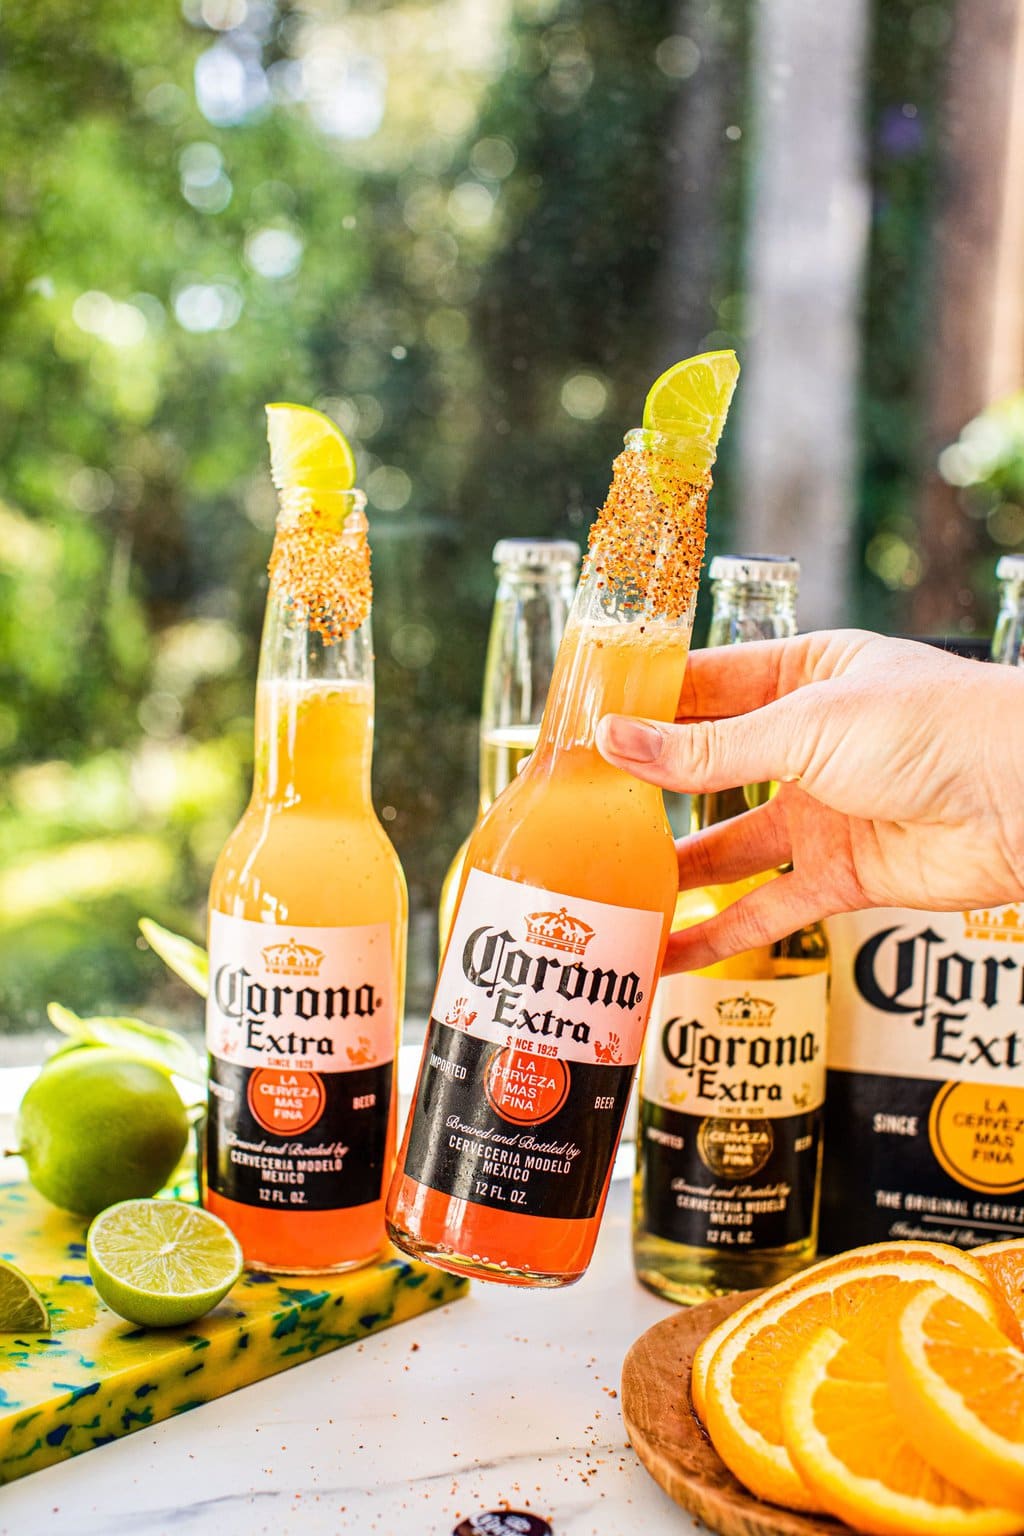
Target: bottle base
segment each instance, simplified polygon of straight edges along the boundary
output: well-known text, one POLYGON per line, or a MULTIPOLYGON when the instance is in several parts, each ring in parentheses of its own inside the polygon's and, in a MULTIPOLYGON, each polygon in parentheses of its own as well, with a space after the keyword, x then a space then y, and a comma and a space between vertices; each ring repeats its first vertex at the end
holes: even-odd
POLYGON ((278 1276, 294 1276, 333 1275, 365 1268, 378 1262, 387 1257, 387 1248, 383 1246, 368 1256, 331 1263, 311 1265, 284 1264, 270 1260, 264 1260, 256 1256, 245 1255, 243 1268, 247 1272, 269 1273, 278 1276))
POLYGON ((815 1243, 808 1241, 775 1250, 765 1250, 741 1257, 713 1249, 685 1247, 649 1238, 634 1246, 634 1267, 639 1282, 662 1298, 678 1305, 690 1306, 739 1291, 764 1288, 786 1279, 813 1264, 817 1256, 815 1243))
POLYGON ((423 1241, 389 1222, 387 1226, 388 1235, 395 1246, 410 1256, 461 1277, 477 1279, 522 1287, 558 1288, 573 1284, 581 1278, 584 1270, 568 1274, 548 1272, 526 1267, 516 1267, 501 1261, 492 1261, 484 1255, 466 1255, 440 1244, 423 1241))
POLYGON ((381 1199, 363 1206, 304 1212, 271 1210, 233 1200, 204 1184, 201 1194, 203 1206, 226 1223, 241 1244, 245 1270, 282 1275, 335 1274, 366 1267, 387 1255, 382 1203, 381 1199))

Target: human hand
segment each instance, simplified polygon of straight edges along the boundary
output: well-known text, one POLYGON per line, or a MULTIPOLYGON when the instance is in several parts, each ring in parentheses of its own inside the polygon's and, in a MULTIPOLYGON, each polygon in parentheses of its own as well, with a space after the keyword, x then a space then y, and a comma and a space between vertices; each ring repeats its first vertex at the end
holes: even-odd
POLYGON ((996 905, 1024 898, 1024 671, 968 661, 926 646, 858 631, 835 631, 693 652, 689 659, 675 726, 610 715, 600 722, 596 743, 608 762, 663 787, 695 794, 770 780, 781 781, 777 794, 764 805, 677 842, 681 888, 728 883, 786 864, 792 869, 758 886, 714 918, 671 936, 664 970, 694 969, 783 937, 807 923, 838 912, 888 904, 942 911, 996 905))

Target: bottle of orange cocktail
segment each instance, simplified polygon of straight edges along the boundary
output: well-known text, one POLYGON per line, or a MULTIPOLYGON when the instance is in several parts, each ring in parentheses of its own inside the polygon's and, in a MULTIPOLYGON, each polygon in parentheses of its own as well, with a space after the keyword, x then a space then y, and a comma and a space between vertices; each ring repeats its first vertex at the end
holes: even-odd
POLYGON ((232 1226, 251 1265, 293 1271, 349 1268, 375 1257, 384 1245, 383 1192, 393 1161, 396 1130, 393 1075, 402 1005, 406 912, 405 885, 398 859, 372 808, 373 679, 368 550, 362 492, 349 489, 351 473, 331 422, 296 407, 270 407, 275 481, 283 485, 256 695, 256 750, 252 799, 218 859, 210 892, 210 988, 207 1017, 210 1095, 204 1204, 232 1226))
POLYGON ((737 373, 733 354, 715 354, 674 368, 655 389, 697 383, 696 402, 683 390, 689 413, 666 429, 630 432, 606 503, 591 532, 589 557, 562 641, 535 752, 516 780, 498 797, 472 836, 431 1015, 414 1103, 388 1200, 388 1230, 398 1246, 452 1270, 517 1284, 562 1285, 580 1277, 591 1256, 677 894, 677 863, 659 789, 608 765, 594 746, 598 721, 609 712, 672 720, 682 684, 703 547, 708 474, 737 373))

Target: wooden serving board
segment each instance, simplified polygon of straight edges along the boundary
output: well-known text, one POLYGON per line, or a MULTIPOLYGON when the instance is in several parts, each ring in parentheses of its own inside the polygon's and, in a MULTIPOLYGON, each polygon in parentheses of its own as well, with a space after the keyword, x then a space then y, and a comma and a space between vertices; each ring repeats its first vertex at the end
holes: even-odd
POLYGON ((172 1329, 143 1329, 123 1321, 104 1306, 93 1289, 86 1261, 86 1222, 53 1208, 25 1183, 0 1187, 0 1255, 18 1264, 36 1283, 51 1314, 53 1333, 39 1336, 0 1333, 0 1485, 163 1420, 246 1385, 425 1312, 465 1294, 468 1282, 395 1253, 357 1271, 296 1277, 247 1272, 219 1305, 196 1323, 172 1329))
POLYGON ((629 1438, 645 1468, 670 1497, 720 1536, 836 1536, 844 1527, 829 1518, 798 1513, 759 1501, 736 1480, 718 1456, 693 1411, 690 1386, 694 1352, 708 1332, 755 1293, 750 1291, 720 1298, 681 1311, 653 1326, 632 1345, 624 1360, 621 1384, 621 1413, 629 1438))

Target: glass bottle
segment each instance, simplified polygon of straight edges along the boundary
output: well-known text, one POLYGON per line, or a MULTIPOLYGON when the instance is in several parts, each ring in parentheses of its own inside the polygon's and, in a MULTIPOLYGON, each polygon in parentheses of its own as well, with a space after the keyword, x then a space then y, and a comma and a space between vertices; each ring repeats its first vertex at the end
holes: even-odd
POLYGON ((637 429, 615 463, 613 485, 590 535, 590 550, 559 651, 536 748, 523 769, 491 806, 472 835, 457 907, 437 986, 415 1096, 388 1201, 388 1231, 399 1246, 453 1271, 524 1285, 563 1285, 580 1277, 591 1256, 677 891, 676 854, 659 789, 607 764, 595 747, 596 724, 609 711, 672 720, 686 662, 702 550, 707 487, 684 484, 668 439, 637 429))
POLYGON ((1000 557, 996 567, 996 575, 1000 585, 1000 606, 995 625, 990 659, 1001 664, 1020 665, 1024 649, 1024 554, 1008 554, 1000 557))
POLYGON ((395 1154, 396 1112, 393 1076, 402 1011, 407 911, 405 881, 394 849, 372 809, 370 783, 373 734, 373 657, 370 622, 369 549, 362 491, 291 490, 281 494, 256 690, 254 779, 251 800, 217 860, 209 898, 210 990, 207 1013, 210 1083, 204 1204, 233 1227, 249 1265, 293 1272, 346 1269, 373 1259, 384 1247, 383 1197, 395 1154))
MULTIPOLYGON (((1006 1147, 1024 1118, 1024 1092, 1019 1055, 1021 999, 1018 956, 1024 931, 1024 902, 954 912, 888 907, 836 914, 826 921, 832 971, 820 1243, 826 1254, 854 1245, 911 1240, 937 1241, 968 1249, 998 1241, 1024 1239, 1019 1170, 1006 1147), (961 978, 950 1003, 954 977, 961 978)), ((1003 555, 995 566, 1002 596, 991 644, 991 661, 1019 667, 1024 633, 1024 555, 1003 555)), ((978 644, 958 636, 928 642, 978 660, 978 644)))
MULTIPOLYGON (((485 664, 479 738, 479 820, 534 749, 555 660, 574 593, 581 552, 576 542, 510 537, 496 543, 492 556, 497 569, 497 584, 485 664)), ((454 913, 469 839, 468 835, 454 856, 442 886, 439 908, 440 949, 442 954, 454 913)))
MULTIPOLYGON (((770 1284, 809 1263, 816 1253, 825 1072, 828 954, 822 926, 814 923, 787 938, 704 969, 662 978, 648 1029, 640 1078, 633 1238, 635 1270, 644 1285, 671 1300, 690 1304, 724 1292, 770 1284)), ((709 646, 794 635, 799 565, 789 558, 725 556, 711 562, 713 608, 709 646)), ((772 874, 679 893, 673 931, 710 918, 772 874)), ((774 786, 756 785, 696 796, 691 811, 695 830, 713 825, 765 801, 774 786)))

